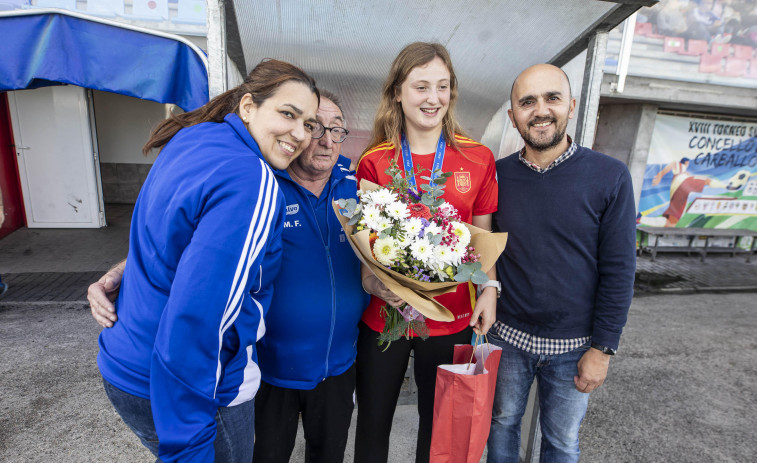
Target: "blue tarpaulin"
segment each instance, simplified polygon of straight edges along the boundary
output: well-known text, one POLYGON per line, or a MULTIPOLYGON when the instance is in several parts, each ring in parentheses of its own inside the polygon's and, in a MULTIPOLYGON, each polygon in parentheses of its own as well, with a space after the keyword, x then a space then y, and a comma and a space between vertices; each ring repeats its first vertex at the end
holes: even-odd
POLYGON ((0 91, 34 88, 63 83, 126 95, 162 103, 173 103, 188 112, 208 102, 208 79, 206 66, 197 52, 185 43, 169 38, 58 13, 38 14, 0 17, 0 91))

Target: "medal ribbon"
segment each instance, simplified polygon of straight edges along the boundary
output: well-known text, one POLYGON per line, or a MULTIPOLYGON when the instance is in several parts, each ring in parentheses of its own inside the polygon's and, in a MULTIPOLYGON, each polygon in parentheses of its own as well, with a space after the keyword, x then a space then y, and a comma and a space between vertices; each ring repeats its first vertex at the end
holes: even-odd
MULTIPOLYGON (((401 137, 401 154, 406 178, 410 187, 418 193, 420 193, 417 187, 413 165, 412 155, 410 151, 409 145, 405 134, 403 133, 401 137)), ((428 182, 430 186, 434 186, 433 179, 437 177, 437 171, 441 171, 445 154, 446 144, 443 132, 440 135, 434 159, 431 175, 432 182, 428 182)))

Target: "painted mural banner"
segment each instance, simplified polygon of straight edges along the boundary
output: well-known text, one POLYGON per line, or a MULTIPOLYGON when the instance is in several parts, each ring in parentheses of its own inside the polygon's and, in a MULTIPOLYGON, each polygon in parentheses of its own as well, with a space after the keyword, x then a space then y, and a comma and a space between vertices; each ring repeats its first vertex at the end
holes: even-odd
POLYGON ((658 114, 652 136, 639 205, 639 226, 671 227, 724 228, 757 230, 757 122, 726 121, 666 114, 658 114))

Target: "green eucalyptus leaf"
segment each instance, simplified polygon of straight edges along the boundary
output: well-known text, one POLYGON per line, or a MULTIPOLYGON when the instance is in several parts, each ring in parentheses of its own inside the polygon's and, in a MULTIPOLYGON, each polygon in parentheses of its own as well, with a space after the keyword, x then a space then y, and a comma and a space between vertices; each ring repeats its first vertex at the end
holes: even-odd
POLYGON ((458 267, 458 271, 454 277, 454 281, 463 282, 470 280, 472 273, 471 269, 467 264, 463 264, 458 267))
POLYGON ((471 280, 474 284, 481 284, 485 283, 490 280, 489 279, 488 275, 484 272, 479 269, 475 271, 472 275, 471 280))
POLYGON ((440 176, 433 180, 434 182, 434 183, 442 185, 447 182, 447 178, 442 176, 440 176))
POLYGON ((356 225, 359 221, 361 217, 362 214, 354 214, 347 223, 349 225, 356 225))

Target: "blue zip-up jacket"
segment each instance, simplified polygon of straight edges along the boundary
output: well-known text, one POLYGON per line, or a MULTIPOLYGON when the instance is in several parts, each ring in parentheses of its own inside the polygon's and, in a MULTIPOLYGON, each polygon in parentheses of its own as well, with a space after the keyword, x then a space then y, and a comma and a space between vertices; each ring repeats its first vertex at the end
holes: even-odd
POLYGON ((160 443, 159 456, 163 462, 186 461, 214 461, 215 417, 218 407, 235 405, 253 399, 260 381, 255 345, 265 332, 264 317, 272 297, 272 281, 278 270, 285 203, 274 175, 242 121, 232 113, 221 123, 204 123, 180 130, 162 150, 140 192, 131 222, 129 254, 117 304, 119 322, 100 334, 98 364, 104 378, 122 391, 151 400, 153 416, 160 443))
POLYGON ((279 387, 306 390, 312 389, 327 377, 342 374, 354 363, 359 320, 369 300, 361 285, 359 262, 351 248, 331 205, 333 199, 356 198, 356 181, 353 172, 349 170, 349 159, 341 156, 332 171, 330 180, 321 194, 321 201, 325 200, 325 209, 317 212, 325 213, 327 228, 324 241, 311 201, 312 193, 293 181, 286 171, 277 171, 279 182, 286 199, 287 209, 284 226, 281 269, 274 283, 276 296, 266 317, 267 335, 258 343, 259 361, 263 381, 279 387))

